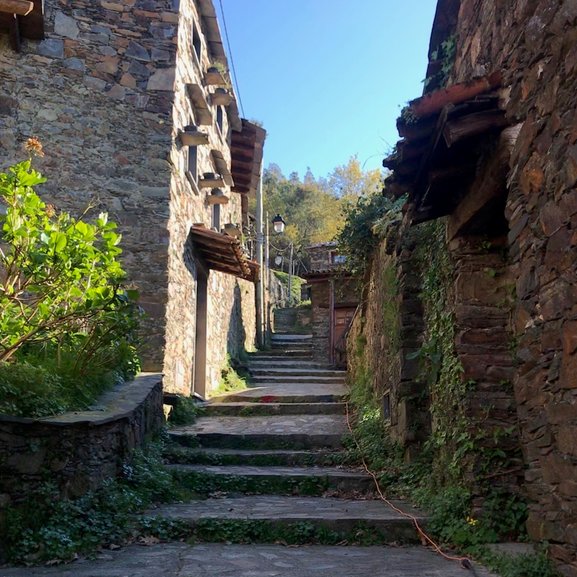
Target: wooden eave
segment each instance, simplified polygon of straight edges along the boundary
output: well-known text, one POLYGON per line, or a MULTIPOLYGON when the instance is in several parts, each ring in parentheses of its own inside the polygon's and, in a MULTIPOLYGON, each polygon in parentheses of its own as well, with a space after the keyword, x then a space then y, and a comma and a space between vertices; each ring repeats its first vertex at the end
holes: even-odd
POLYGON ((194 224, 190 230, 190 236, 195 250, 198 255, 206 264, 208 268, 254 282, 258 277, 259 268, 257 263, 248 259, 244 253, 240 241, 236 238, 207 228, 202 224, 194 224))
POLYGON ((213 116, 208 104, 203 88, 199 85, 194 83, 190 83, 186 85, 187 93, 193 109, 196 123, 201 126, 213 125, 213 116))
POLYGON ((43 0, 33 0, 29 1, 21 0, 0 0, 0 32, 8 32, 12 46, 15 51, 20 51, 21 43, 21 39, 44 40, 44 17, 43 0))
POLYGON ((398 124, 400 134, 405 137, 397 145, 395 153, 383 161, 383 165, 393 170, 393 175, 386 180, 386 193, 396 197, 407 194, 409 203, 413 206, 413 224, 450 214, 468 190, 475 176, 482 143, 498 134, 509 124, 500 105, 499 94, 496 90, 500 82, 500 74, 496 73, 489 76, 433 92, 411 102, 406 117, 412 121, 400 120, 398 124))
POLYGON ((216 149, 211 149, 211 156, 217 173, 221 174, 227 186, 234 186, 234 181, 230 170, 227 162, 223 154, 220 150, 216 149))
POLYGON ((235 184, 232 190, 239 193, 248 194, 255 192, 260 178, 261 167, 264 143, 266 136, 266 131, 261 127, 242 118, 242 131, 232 131, 231 150, 231 170, 235 184))

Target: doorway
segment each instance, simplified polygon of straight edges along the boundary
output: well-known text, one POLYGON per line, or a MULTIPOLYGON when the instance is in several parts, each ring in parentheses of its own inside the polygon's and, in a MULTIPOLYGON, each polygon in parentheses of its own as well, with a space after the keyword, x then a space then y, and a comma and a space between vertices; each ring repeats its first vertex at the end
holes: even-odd
POLYGON ((193 392, 204 398, 206 394, 206 374, 207 352, 207 323, 208 301, 208 274, 197 260, 196 265, 196 306, 195 339, 195 346, 193 364, 193 392))

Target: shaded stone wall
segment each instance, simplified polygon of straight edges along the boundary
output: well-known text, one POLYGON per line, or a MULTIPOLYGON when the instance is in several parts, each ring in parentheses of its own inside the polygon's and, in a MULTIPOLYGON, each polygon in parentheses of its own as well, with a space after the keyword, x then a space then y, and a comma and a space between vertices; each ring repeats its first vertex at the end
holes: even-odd
POLYGON ((550 0, 518 0, 508 3, 498 3, 487 0, 462 0, 457 30, 457 58, 453 81, 460 81, 495 70, 503 72, 507 114, 512 124, 519 124, 520 131, 512 152, 507 180, 508 194, 505 214, 509 224, 508 242, 517 299, 513 319, 517 342, 516 353, 518 368, 514 382, 526 469, 526 490, 531 501, 528 528, 532 538, 550 540, 552 552, 565 575, 577 576, 577 381, 574 376, 577 365, 577 199, 577 112, 574 105, 577 88, 577 4, 572 1, 550 0))
POLYGON ((35 162, 49 181, 38 189, 40 194, 58 207, 80 215, 91 203, 95 212, 107 210, 123 235, 123 260, 131 281, 140 291, 142 305, 148 315, 144 325, 148 340, 145 369, 161 369, 164 341, 164 313, 167 296, 167 267, 170 166, 168 159, 171 143, 172 89, 176 48, 175 41, 178 16, 173 0, 138 0, 126 3, 45 0, 46 41, 24 41, 21 54, 11 51, 6 34, 0 35, 0 83, 2 87, 2 104, 0 108, 0 165, 4 167, 23 158, 21 147, 28 136, 37 135, 45 145, 46 157, 35 162))
POLYGON ((0 520, 2 507, 20 503, 28 497, 29 493, 48 481, 57 485, 62 497, 74 498, 99 487, 103 482, 121 474, 123 465, 134 449, 143 446, 146 439, 160 430, 164 423, 161 375, 149 375, 140 377, 105 395, 98 407, 91 411, 68 413, 59 416, 39 420, 2 416, 0 420, 0 520))
POLYGON ((417 235, 412 230, 405 230, 399 239, 394 235, 381 243, 373 258, 369 277, 363 297, 361 311, 355 318, 348 341, 349 373, 358 376, 364 374, 370 381, 377 398, 382 400, 383 417, 389 422, 392 436, 405 450, 406 456, 410 459, 427 437, 430 427, 427 405, 426 385, 419 381, 420 366, 418 358, 409 358, 421 347, 423 330, 422 305, 419 298, 420 288, 419 266, 415 253, 417 235))

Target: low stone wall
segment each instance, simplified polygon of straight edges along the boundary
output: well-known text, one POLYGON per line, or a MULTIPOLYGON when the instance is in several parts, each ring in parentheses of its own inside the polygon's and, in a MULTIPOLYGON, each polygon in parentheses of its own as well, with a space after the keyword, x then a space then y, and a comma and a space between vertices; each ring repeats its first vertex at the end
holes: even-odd
POLYGON ((132 450, 142 445, 147 437, 159 430, 163 423, 162 390, 162 377, 158 373, 141 376, 105 395, 93 410, 82 412, 71 412, 52 418, 35 419, 0 416, 0 513, 3 508, 24 501, 35 488, 48 481, 57 484, 62 497, 77 497, 92 489, 98 488, 105 480, 118 476, 125 460, 132 450))

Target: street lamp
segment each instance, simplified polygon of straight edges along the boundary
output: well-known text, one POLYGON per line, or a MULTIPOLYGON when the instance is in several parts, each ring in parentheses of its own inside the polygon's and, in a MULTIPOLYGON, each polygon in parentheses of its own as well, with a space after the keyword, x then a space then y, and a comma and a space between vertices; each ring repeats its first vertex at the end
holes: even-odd
POLYGON ((272 220, 273 228, 275 233, 279 234, 284 232, 286 224, 280 214, 277 214, 272 220))
MULTIPOLYGON (((288 282, 288 294, 289 306, 292 305, 292 283, 293 269, 293 254, 294 246, 291 241, 289 245, 290 250, 289 257, 288 282)), ((284 220, 280 214, 277 214, 272 220, 273 228, 275 233, 280 234, 284 232, 286 224, 284 220)))

